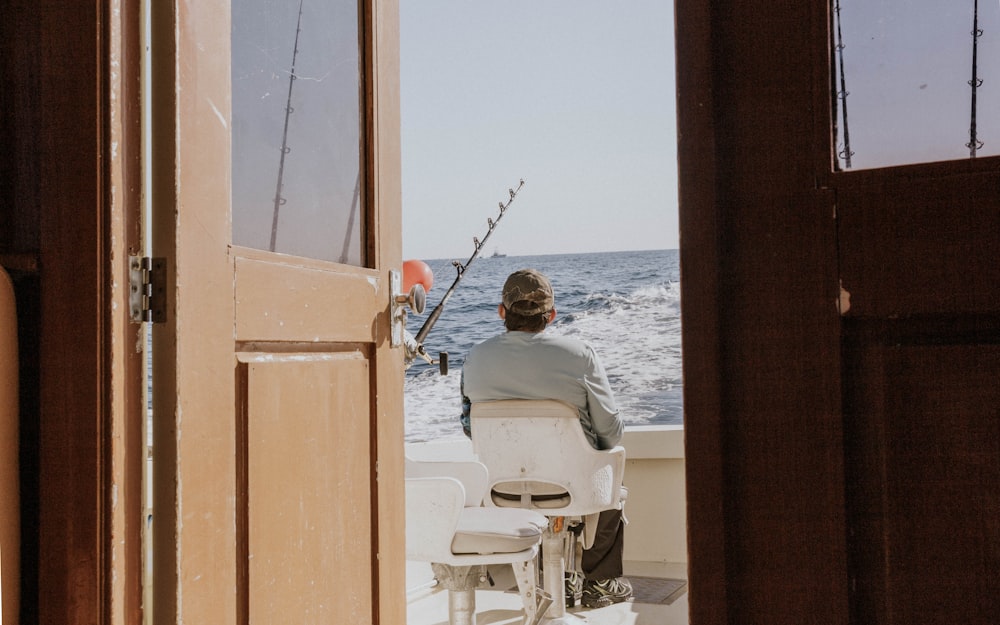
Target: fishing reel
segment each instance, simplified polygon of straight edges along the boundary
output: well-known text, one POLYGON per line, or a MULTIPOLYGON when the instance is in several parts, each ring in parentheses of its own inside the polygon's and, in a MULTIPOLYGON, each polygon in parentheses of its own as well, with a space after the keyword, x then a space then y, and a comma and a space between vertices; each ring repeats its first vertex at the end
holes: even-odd
POLYGON ((418 343, 413 335, 404 330, 404 365, 407 370, 418 357, 431 365, 438 365, 440 375, 448 375, 449 363, 449 357, 448 352, 439 352, 437 360, 433 359, 425 350, 422 344, 418 343))
POLYGON ((390 271, 391 288, 394 294, 392 306, 393 326, 393 346, 403 345, 404 351, 404 366, 407 370, 418 357, 430 364, 437 364, 442 375, 447 375, 448 367, 448 355, 442 351, 437 360, 432 359, 424 349, 421 335, 414 336, 406 329, 407 315, 406 308, 418 315, 424 312, 426 304, 426 292, 433 284, 433 274, 429 266, 422 261, 408 260, 403 263, 402 272, 390 271))

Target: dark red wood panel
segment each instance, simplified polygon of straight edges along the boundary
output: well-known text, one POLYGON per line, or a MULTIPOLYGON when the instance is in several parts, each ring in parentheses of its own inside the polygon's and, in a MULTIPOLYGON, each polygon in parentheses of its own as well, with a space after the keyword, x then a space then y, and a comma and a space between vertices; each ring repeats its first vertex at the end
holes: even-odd
POLYGON ((858 185, 848 182, 837 187, 837 203, 841 283, 851 296, 850 317, 897 318, 918 315, 964 313, 1000 313, 1000 212, 1000 158, 993 158, 993 166, 979 172, 951 173, 966 168, 962 163, 941 164, 938 169, 923 167, 915 169, 927 175, 905 174, 888 170, 869 183, 858 185))
POLYGON ((1000 345, 980 344, 955 345, 867 344, 848 350, 845 360, 851 391, 844 405, 848 442, 848 475, 854 623, 916 624, 993 623, 1000 614, 1000 454, 1000 385, 996 384, 1000 363, 1000 345))

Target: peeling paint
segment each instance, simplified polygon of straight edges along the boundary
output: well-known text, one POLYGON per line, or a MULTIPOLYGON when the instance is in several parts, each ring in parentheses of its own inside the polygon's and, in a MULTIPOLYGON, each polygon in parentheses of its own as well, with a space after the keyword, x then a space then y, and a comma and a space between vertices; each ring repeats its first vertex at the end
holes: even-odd
POLYGON ((377 278, 372 276, 369 276, 366 278, 368 282, 377 293, 378 287, 378 282, 377 278))
POLYGON ((844 288, 841 281, 839 296, 837 303, 838 313, 843 316, 847 314, 851 306, 850 300, 851 296, 850 292, 845 289, 844 288))

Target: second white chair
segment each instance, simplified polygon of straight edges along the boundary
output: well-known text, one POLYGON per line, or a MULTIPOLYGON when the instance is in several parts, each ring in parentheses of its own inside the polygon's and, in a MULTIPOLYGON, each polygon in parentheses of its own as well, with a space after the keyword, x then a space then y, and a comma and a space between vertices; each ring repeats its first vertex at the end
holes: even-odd
POLYGON ((417 462, 406 459, 406 546, 407 560, 429 562, 439 583, 449 591, 449 624, 454 625, 475 625, 475 591, 488 565, 512 564, 525 611, 524 624, 537 624, 551 600, 539 592, 536 560, 543 531, 547 524, 546 517, 532 511, 482 507, 487 481, 486 467, 479 462, 417 462))

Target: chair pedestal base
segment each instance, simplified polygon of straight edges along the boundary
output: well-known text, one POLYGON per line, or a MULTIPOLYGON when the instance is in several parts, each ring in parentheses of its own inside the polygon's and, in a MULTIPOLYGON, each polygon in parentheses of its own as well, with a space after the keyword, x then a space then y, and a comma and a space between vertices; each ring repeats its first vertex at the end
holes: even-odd
POLYGON ((548 618, 558 618, 565 614, 566 599, 565 588, 565 544, 568 533, 563 526, 557 532, 552 529, 553 524, 550 519, 550 524, 543 534, 542 547, 543 573, 544 590, 552 599, 552 603, 544 615, 548 618))
POLYGON ((478 585, 486 574, 486 567, 482 565, 466 566, 454 566, 436 563, 432 563, 432 570, 439 583, 448 590, 449 620, 450 625, 475 625, 475 613, 476 605, 475 592, 478 585))
MULTIPOLYGON (((449 625, 476 625, 476 589, 486 583, 488 575, 486 565, 460 566, 432 563, 432 570, 439 584, 448 591, 449 617, 449 625)), ((553 600, 547 593, 538 588, 538 573, 535 558, 523 561, 511 563, 525 611, 524 625, 539 625, 553 600)))
POLYGON ((544 617, 539 621, 543 625, 583 625, 587 622, 581 618, 566 612, 565 578, 567 545, 572 545, 569 541, 576 537, 567 530, 567 526, 563 519, 550 518, 549 527, 543 532, 542 550, 544 592, 551 597, 551 605, 544 612, 544 617))
POLYGON ((460 590, 449 590, 448 598, 449 612, 449 623, 452 625, 476 625, 475 611, 476 609, 475 588, 460 590))

